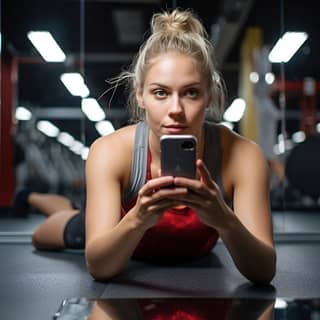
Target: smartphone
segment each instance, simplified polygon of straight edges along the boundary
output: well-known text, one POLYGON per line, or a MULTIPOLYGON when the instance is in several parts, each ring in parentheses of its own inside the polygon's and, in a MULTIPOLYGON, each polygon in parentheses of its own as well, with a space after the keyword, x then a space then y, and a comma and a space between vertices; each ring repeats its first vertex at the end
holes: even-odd
POLYGON ((163 176, 168 175, 172 176, 176 176, 191 178, 196 178, 196 168, 197 146, 197 140, 195 136, 191 135, 163 135, 160 139, 160 147, 161 175, 163 176))

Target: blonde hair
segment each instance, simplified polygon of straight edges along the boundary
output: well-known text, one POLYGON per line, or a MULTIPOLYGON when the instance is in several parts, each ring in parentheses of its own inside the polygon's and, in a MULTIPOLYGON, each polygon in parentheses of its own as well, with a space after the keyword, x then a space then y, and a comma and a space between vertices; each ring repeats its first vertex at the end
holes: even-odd
POLYGON ((207 109, 210 113, 211 117, 216 120, 220 119, 224 105, 224 86, 216 69, 216 65, 214 59, 214 51, 211 43, 208 39, 208 35, 199 19, 189 10, 184 10, 176 9, 170 12, 157 13, 153 15, 151 22, 151 34, 147 40, 143 43, 131 66, 128 71, 123 72, 112 82, 116 86, 120 83, 126 80, 129 90, 128 105, 131 112, 132 121, 138 121, 144 119, 144 110, 138 106, 136 99, 136 90, 143 87, 145 76, 148 69, 153 60, 161 54, 171 51, 175 51, 190 56, 196 61, 208 82, 209 98, 209 104, 207 109))

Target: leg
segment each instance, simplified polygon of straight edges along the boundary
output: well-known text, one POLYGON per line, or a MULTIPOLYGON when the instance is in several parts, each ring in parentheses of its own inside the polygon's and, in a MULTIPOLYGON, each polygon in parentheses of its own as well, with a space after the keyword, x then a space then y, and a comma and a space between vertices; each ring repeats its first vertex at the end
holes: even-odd
POLYGON ((47 216, 49 216, 59 211, 66 210, 74 210, 74 209, 70 200, 64 196, 55 194, 45 194, 33 192, 31 192, 28 198, 28 204, 32 207, 38 210, 47 216))
POLYGON ((79 210, 65 210, 54 213, 56 214, 48 217, 36 230, 33 234, 32 238, 32 242, 34 246, 38 249, 63 249, 66 247, 64 241, 64 234, 65 228, 70 219, 76 215, 79 214, 79 210))

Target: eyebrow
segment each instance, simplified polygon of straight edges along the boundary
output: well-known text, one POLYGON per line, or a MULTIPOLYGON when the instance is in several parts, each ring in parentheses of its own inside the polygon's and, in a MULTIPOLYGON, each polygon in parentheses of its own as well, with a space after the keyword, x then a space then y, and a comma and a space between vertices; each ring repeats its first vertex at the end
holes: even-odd
MULTIPOLYGON (((183 86, 181 87, 183 88, 191 87, 193 86, 197 86, 201 85, 201 82, 194 82, 192 83, 187 84, 183 86)), ((166 88, 169 88, 169 86, 159 83, 153 82, 155 83, 150 83, 149 86, 158 86, 166 88)))

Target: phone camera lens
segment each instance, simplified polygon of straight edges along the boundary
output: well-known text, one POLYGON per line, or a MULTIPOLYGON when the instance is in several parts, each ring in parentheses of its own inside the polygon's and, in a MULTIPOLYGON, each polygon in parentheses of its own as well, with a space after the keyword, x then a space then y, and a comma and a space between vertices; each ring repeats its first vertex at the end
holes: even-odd
POLYGON ((192 141, 186 141, 182 143, 182 148, 185 150, 190 150, 194 148, 194 145, 192 141))

